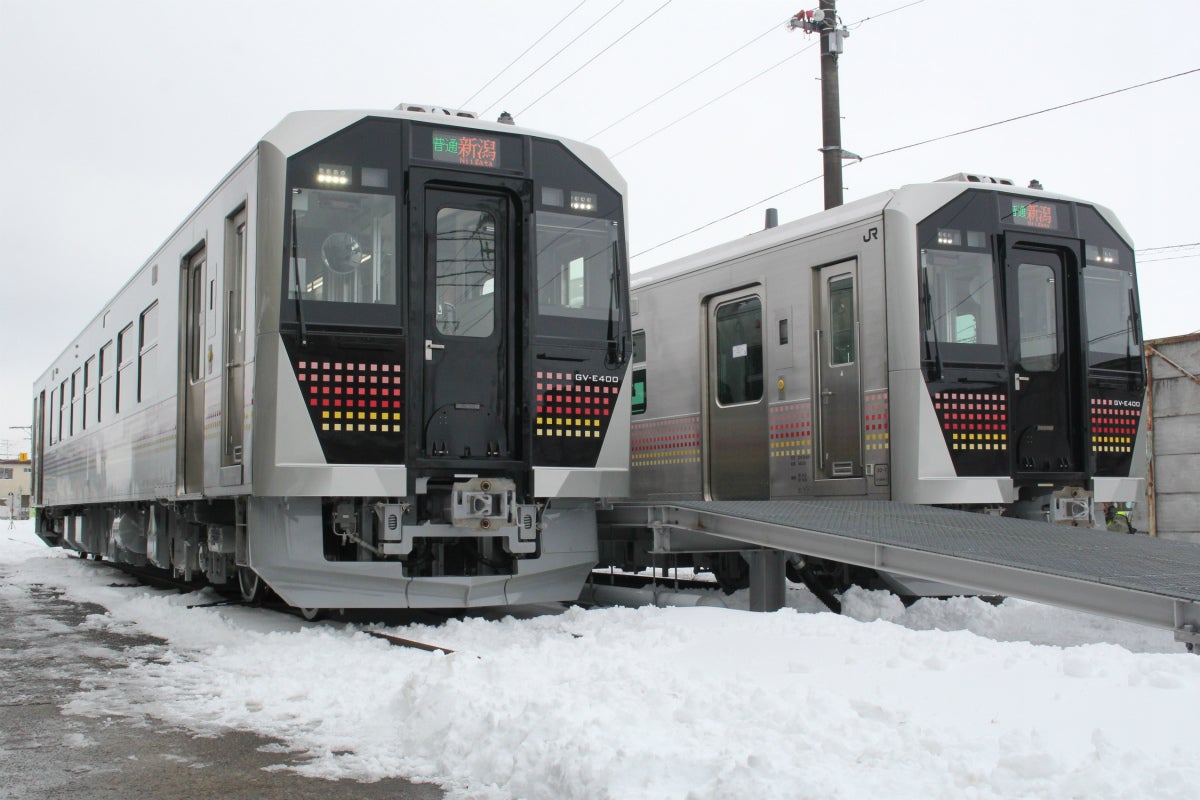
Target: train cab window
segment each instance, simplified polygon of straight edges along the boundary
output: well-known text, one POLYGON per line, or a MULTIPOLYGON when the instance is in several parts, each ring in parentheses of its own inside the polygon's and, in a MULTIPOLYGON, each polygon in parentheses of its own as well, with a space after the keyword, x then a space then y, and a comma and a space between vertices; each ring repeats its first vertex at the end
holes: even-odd
POLYGON ((537 227, 537 288, 539 313, 552 316, 597 319, 607 319, 611 314, 616 292, 613 285, 615 251, 618 241, 618 224, 611 220, 569 215, 539 210, 536 215, 537 227))
POLYGON ((445 335, 481 338, 491 336, 495 326, 497 296, 495 290, 496 264, 496 219, 488 211, 450 208, 442 208, 437 213, 436 324, 439 333, 445 335))
POLYGON ((1083 274, 1086 323, 1088 334, 1089 365, 1094 368, 1134 372, 1139 370, 1140 349, 1137 337, 1137 311, 1132 273, 1121 270, 1089 264, 1083 274))
POLYGON ((927 341, 950 346, 947 356, 960 361, 999 361, 999 328, 996 309, 995 269, 991 254, 928 249, 921 251, 922 275, 921 317, 927 341))
POLYGON ((746 297, 719 305, 715 311, 716 389, 718 404, 724 406, 760 401, 763 395, 762 307, 759 297, 746 297))
POLYGON ((1020 264, 1017 271, 1019 302, 1019 361, 1022 369, 1032 372, 1049 372, 1057 369, 1060 355, 1057 304, 1058 291, 1056 287, 1054 270, 1048 266, 1040 264, 1020 264))
POLYGON ((298 279, 303 289, 303 300, 343 303, 397 303, 395 198, 390 196, 318 189, 295 189, 292 196, 292 241, 288 243, 289 263, 289 297, 295 299, 298 279))

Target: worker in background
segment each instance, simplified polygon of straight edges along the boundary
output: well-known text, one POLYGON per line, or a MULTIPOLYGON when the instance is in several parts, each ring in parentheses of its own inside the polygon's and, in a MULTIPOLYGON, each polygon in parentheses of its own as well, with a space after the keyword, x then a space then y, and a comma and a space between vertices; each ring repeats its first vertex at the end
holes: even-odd
POLYGON ((1135 533, 1136 531, 1132 524, 1129 514, 1128 504, 1112 503, 1104 503, 1104 510, 1107 530, 1122 533, 1135 533))

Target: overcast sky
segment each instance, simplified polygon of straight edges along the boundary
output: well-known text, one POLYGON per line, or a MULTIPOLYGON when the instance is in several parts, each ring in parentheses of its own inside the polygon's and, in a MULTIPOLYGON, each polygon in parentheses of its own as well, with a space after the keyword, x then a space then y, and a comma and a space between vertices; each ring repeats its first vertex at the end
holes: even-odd
MULTIPOLYGON (((390 108, 401 100, 515 115, 521 125, 590 141, 610 153, 630 184, 629 242, 635 271, 759 229, 765 206, 776 206, 784 222, 821 210, 821 180, 761 202, 822 172, 817 38, 785 31, 784 21, 805 6, 770 0, 547 0, 425 2, 333 0, 0 0, 0 228, 5 378, 0 393, 0 454, 27 448, 10 425, 29 425, 33 381, 232 165, 288 111, 315 108, 390 108), (751 41, 749 46, 601 134, 609 125, 751 41), (509 70, 482 88, 573 8, 577 10, 509 70), (664 246, 658 245, 748 206, 748 210, 664 246), (554 87, 644 19, 644 23, 559 86, 554 87)), ((1200 242, 1196 130, 1200 115, 1200 72, 890 155, 871 154, 1199 68, 1200 2, 1165 0, 1151 4, 1094 0, 1009 1, 912 0, 840 0, 839 13, 852 30, 840 63, 843 146, 869 158, 845 172, 846 200, 964 170, 1028 181, 1110 206, 1121 217, 1139 250, 1200 242)), ((1151 338, 1195 332, 1200 248, 1141 253, 1140 266, 1145 332, 1151 338)))

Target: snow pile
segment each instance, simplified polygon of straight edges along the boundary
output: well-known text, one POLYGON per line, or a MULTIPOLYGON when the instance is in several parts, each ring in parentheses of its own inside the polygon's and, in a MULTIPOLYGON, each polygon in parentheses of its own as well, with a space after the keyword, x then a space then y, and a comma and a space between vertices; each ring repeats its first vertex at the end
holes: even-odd
MULTIPOLYGON (((69 704, 68 713, 146 715, 210 733, 238 727, 276 737, 292 752, 308 754, 307 775, 362 779, 401 775, 439 783, 455 798, 916 798, 1178 798, 1193 796, 1200 775, 1187 736, 1200 705, 1200 663, 1164 633, 1013 600, 994 607, 978 600, 924 601, 907 610, 887 593, 851 592, 845 599, 847 617, 787 609, 770 615, 711 608, 578 610, 526 619, 467 618, 435 627, 410 624, 387 632, 453 649, 450 655, 395 648, 346 623, 309 624, 277 613, 243 608, 185 608, 212 597, 112 586, 113 572, 42 548, 25 526, 0 543, 0 572, 7 573, 5 595, 34 583, 65 588, 69 598, 101 603, 109 612, 85 623, 157 635, 168 642, 152 658, 132 658, 128 670, 106 674, 69 704)), ((794 605, 815 609, 811 595, 796 590, 794 605)))

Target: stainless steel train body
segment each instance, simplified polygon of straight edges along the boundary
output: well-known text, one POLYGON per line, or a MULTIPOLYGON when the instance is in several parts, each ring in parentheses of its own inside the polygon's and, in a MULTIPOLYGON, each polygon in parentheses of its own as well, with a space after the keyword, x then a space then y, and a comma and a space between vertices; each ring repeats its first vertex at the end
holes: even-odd
POLYGON ((1111 212, 1095 204, 966 175, 891 191, 750 236, 635 276, 633 302, 635 337, 632 443, 633 496, 651 499, 755 499, 851 496, 970 508, 1080 525, 1094 524, 1093 504, 1139 498, 1144 462, 1144 382, 1133 253, 1128 236, 1111 212))
POLYGON ((305 112, 289 115, 246 156, 52 364, 34 387, 35 494, 42 538, 86 553, 164 568, 257 592, 260 578, 292 605, 304 608, 472 606, 574 598, 596 557, 594 500, 628 494, 629 350, 624 182, 595 148, 456 113, 406 107, 384 112, 305 112))

